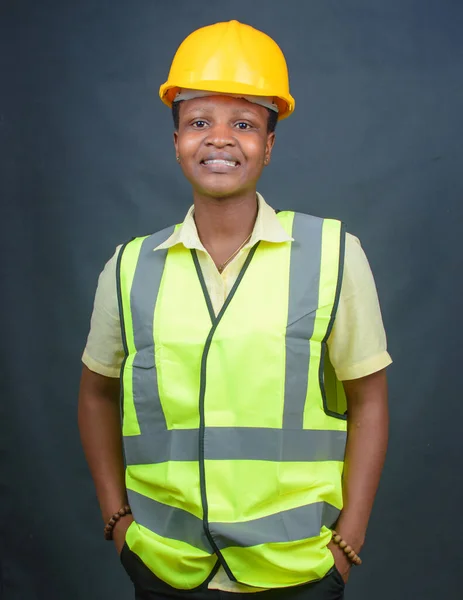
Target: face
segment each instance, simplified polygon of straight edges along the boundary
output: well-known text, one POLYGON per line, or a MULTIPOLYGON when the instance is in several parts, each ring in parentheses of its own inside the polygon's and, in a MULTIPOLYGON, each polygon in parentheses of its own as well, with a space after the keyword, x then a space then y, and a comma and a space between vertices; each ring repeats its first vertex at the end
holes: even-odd
POLYGON ((174 134, 174 144, 183 172, 192 185, 195 192, 201 195, 213 198, 227 198, 244 194, 255 189, 258 180, 264 167, 269 163, 275 135, 267 133, 268 109, 245 100, 224 96, 210 96, 185 101, 180 104, 179 129, 174 134))

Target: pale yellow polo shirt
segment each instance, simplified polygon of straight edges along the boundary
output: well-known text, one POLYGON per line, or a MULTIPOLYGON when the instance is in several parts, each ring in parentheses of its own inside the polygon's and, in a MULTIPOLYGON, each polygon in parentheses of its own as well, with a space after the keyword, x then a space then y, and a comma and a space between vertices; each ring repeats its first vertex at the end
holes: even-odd
MULTIPOLYGON (((339 303, 333 328, 328 343, 330 358, 340 381, 361 378, 385 368, 392 362, 387 350, 387 345, 375 283, 366 257, 357 238, 347 233, 343 279, 339 303)), ((194 207, 190 208, 183 223, 167 240, 155 249, 165 249, 180 243, 189 249, 196 249, 204 278, 215 313, 218 314, 234 284, 250 250, 259 240, 275 243, 292 240, 280 224, 275 212, 258 193, 258 213, 253 232, 249 241, 235 258, 220 274, 211 258, 200 241, 194 219, 194 207)), ((107 377, 119 377, 124 354, 120 326, 116 282, 116 263, 120 245, 100 275, 96 292, 90 330, 82 361, 91 370, 107 377)), ((232 592, 255 592, 259 590, 231 582, 222 567, 209 584, 209 588, 232 592)))

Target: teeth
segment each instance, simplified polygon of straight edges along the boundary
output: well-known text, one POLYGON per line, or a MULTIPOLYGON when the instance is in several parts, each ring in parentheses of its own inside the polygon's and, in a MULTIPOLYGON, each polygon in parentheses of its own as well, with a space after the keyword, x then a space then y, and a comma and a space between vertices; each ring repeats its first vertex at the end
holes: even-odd
POLYGON ((221 159, 211 159, 213 160, 208 160, 204 161, 205 166, 206 165, 215 165, 213 164, 220 165, 224 165, 232 167, 234 167, 238 164, 234 161, 230 161, 221 159))

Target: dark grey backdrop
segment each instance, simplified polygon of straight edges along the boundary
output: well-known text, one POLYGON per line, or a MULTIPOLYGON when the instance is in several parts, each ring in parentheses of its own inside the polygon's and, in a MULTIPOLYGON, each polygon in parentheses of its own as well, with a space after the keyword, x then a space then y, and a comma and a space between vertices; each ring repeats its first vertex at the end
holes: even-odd
POLYGON ((279 42, 288 60, 297 112, 278 127, 278 141, 273 161, 259 188, 274 206, 341 218, 361 239, 375 273, 395 365, 390 370, 392 430, 389 454, 364 553, 364 566, 353 574, 347 599, 461 599, 463 552, 461 541, 463 418, 461 387, 462 291, 462 197, 463 3, 459 0, 370 0, 252 1, 56 0, 3 0, 0 5, 0 58, 2 67, 0 108, 1 230, 1 480, 1 583, 5 600, 123 600, 131 597, 130 587, 112 547, 103 541, 99 510, 78 439, 76 408, 81 353, 86 337, 98 273, 119 242, 181 220, 191 200, 189 187, 180 177, 171 143, 170 111, 156 97, 177 45, 193 28, 234 17, 264 30, 279 42))

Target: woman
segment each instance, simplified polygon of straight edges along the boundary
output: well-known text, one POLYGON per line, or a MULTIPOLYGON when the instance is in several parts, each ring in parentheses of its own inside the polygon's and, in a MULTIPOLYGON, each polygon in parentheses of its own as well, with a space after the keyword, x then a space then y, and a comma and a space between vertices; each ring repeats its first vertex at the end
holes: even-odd
POLYGON ((205 27, 191 34, 178 49, 167 82, 160 89, 161 100, 173 109, 176 160, 192 187, 194 203, 182 224, 130 242, 118 248, 100 277, 84 361, 79 404, 79 426, 104 519, 106 539, 113 539, 139 598, 233 599, 254 592, 269 598, 342 599, 351 566, 358 563, 386 451, 388 419, 385 369, 390 363, 373 277, 358 240, 346 233, 341 223, 289 211, 275 212, 255 189, 263 169, 270 164, 277 122, 294 112, 285 59, 278 45, 262 32, 234 21, 205 27), (123 420, 119 413, 119 393, 123 399, 123 420))

